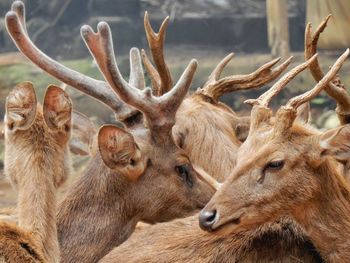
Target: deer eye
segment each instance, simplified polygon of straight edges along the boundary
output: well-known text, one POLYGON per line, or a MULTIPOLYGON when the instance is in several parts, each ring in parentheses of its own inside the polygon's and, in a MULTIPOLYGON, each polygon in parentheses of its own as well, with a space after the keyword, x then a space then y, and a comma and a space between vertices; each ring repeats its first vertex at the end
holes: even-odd
POLYGON ((179 177, 190 187, 194 186, 193 185, 193 181, 192 178, 190 174, 190 166, 186 164, 187 165, 180 165, 175 167, 175 169, 179 177))
POLYGON ((285 160, 275 160, 277 161, 272 161, 267 164, 265 168, 265 170, 279 170, 283 168, 285 162, 283 161, 285 160))

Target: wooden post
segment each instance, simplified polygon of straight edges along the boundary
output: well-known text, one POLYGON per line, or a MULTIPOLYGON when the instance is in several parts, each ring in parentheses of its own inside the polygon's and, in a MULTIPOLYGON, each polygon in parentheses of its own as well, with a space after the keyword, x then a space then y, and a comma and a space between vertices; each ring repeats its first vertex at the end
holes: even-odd
POLYGON ((288 6, 286 0, 266 0, 267 19, 268 35, 269 46, 271 51, 272 56, 281 56, 282 58, 286 58, 290 56, 289 39, 288 11, 288 6))

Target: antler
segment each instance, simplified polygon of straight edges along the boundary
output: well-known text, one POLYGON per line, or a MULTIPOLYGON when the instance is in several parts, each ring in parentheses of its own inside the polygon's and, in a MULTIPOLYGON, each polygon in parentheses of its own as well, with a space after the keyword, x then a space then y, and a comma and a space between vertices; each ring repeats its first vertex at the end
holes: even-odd
POLYGON ((158 33, 155 33, 150 24, 148 13, 146 10, 144 17, 144 26, 150 50, 151 50, 153 59, 157 70, 155 70, 152 64, 148 58, 144 50, 142 50, 142 56, 146 69, 150 76, 154 93, 158 96, 162 95, 171 89, 173 85, 172 78, 164 57, 164 42, 167 28, 169 20, 169 16, 165 18, 161 25, 158 33))
MULTIPOLYGON (((334 77, 337 78, 327 84, 325 90, 329 96, 336 100, 337 104, 337 108, 336 110, 339 118, 342 125, 350 122, 350 96, 346 90, 344 86, 336 76, 334 77)), ((331 15, 328 15, 317 28, 313 35, 311 29, 312 28, 311 23, 308 23, 305 30, 305 58, 307 59, 317 52, 317 45, 319 37, 326 27, 331 15)), ((315 60, 309 67, 312 75, 317 82, 321 80, 324 76, 324 73, 321 68, 318 60, 315 60)))
POLYGON ((304 103, 307 102, 316 96, 325 88, 326 88, 330 81, 334 78, 349 55, 349 49, 347 49, 337 60, 329 71, 314 87, 314 88, 300 95, 290 99, 285 106, 282 106, 278 111, 276 115, 275 125, 274 128, 274 132, 278 134, 282 134, 289 129, 292 125, 296 117, 297 108, 304 103))
MULTIPOLYGON (((15 1, 12 5, 11 10, 6 15, 6 22, 7 30, 19 50, 36 65, 43 70, 59 80, 93 97, 108 106, 117 114, 117 118, 122 121, 127 117, 139 112, 137 110, 127 105, 119 99, 117 95, 111 90, 107 83, 91 78, 76 71, 70 69, 59 63, 46 55, 39 49, 38 49, 30 39, 27 33, 25 22, 25 9, 24 4, 20 1, 15 1)), ((137 79, 139 84, 140 76, 140 72, 136 68, 135 59, 131 59, 131 63, 133 67, 131 70, 131 78, 133 82, 137 79), (135 69, 135 75, 133 73, 135 69)))
POLYGON ((228 92, 250 89, 260 87, 269 82, 275 79, 287 68, 291 61, 292 57, 287 60, 275 69, 271 68, 280 61, 280 58, 275 59, 265 64, 251 74, 243 75, 234 75, 230 76, 220 79, 220 76, 224 68, 229 62, 233 57, 233 52, 227 56, 218 64, 210 75, 208 80, 203 86, 203 88, 197 91, 210 97, 216 101, 220 98, 219 97, 228 92))
POLYGON ((302 104, 312 99, 319 94, 322 90, 328 86, 327 84, 334 78, 349 55, 349 49, 347 49, 337 60, 325 76, 316 84, 314 88, 305 93, 293 98, 288 101, 285 107, 290 108, 288 107, 296 109, 297 108, 302 104))
MULTIPOLYGON (((97 27, 97 33, 95 33, 91 27, 86 25, 81 28, 81 34, 92 55, 95 59, 101 72, 106 80, 118 95, 124 102, 133 106, 143 112, 147 120, 147 124, 151 131, 157 129, 165 130, 169 133, 175 121, 175 116, 176 112, 188 90, 195 72, 197 65, 196 61, 192 60, 177 83, 174 88, 160 97, 153 96, 150 88, 146 88, 142 91, 127 83, 121 75, 115 59, 111 32, 108 24, 104 22, 100 22, 97 27)), ((135 47, 131 52, 139 52, 135 47)))
POLYGON ((304 70, 317 58, 317 54, 314 55, 314 56, 302 64, 295 67, 284 75, 281 79, 280 79, 268 90, 259 97, 260 98, 246 100, 245 103, 252 105, 259 105, 267 108, 269 103, 273 97, 277 95, 294 77, 304 70))
POLYGON ((295 76, 307 68, 312 61, 316 59, 317 53, 312 58, 302 64, 295 67, 287 73, 281 78, 268 90, 256 99, 249 99, 244 102, 253 106, 251 113, 251 120, 249 134, 254 133, 257 128, 263 123, 269 122, 272 113, 268 106, 272 98, 278 94, 295 76))

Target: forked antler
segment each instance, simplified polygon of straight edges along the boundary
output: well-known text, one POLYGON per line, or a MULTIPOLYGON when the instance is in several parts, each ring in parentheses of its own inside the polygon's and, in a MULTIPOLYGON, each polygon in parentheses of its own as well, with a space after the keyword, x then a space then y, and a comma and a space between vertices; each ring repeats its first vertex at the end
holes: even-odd
MULTIPOLYGON (((335 75, 335 79, 334 79, 326 85, 325 90, 329 96, 336 100, 337 104, 337 110, 338 117, 342 125, 345 124, 350 123, 350 96, 343 85, 341 83, 339 79, 335 75)), ((324 31, 331 16, 332 15, 328 15, 322 23, 321 23, 313 34, 311 28, 312 28, 311 23, 308 23, 305 30, 305 59, 308 59, 312 56, 317 52, 317 46, 320 34, 324 31)), ((325 75, 321 68, 318 60, 315 60, 309 67, 313 77, 317 82, 321 80, 325 75)))
POLYGON ((276 117, 274 129, 275 133, 279 134, 283 133, 291 127, 296 117, 297 108, 304 103, 309 101, 319 94, 322 90, 326 88, 330 81, 334 78, 349 55, 349 49, 347 49, 337 60, 325 76, 310 90, 300 95, 290 99, 286 104, 286 105, 281 107, 277 112, 276 117))
POLYGON ((305 62, 295 67, 291 70, 288 72, 281 78, 268 90, 259 97, 256 99, 249 99, 244 102, 251 105, 257 105, 262 106, 268 108, 268 106, 272 98, 278 94, 291 80, 301 72, 307 68, 317 57, 317 53, 315 55, 305 62))
POLYGON ((300 95, 290 99, 287 103, 285 107, 287 108, 291 108, 296 109, 302 104, 312 99, 320 93, 323 89, 327 87, 329 82, 334 79, 334 78, 338 72, 349 55, 349 49, 347 49, 337 60, 331 68, 315 86, 310 90, 300 95))
MULTIPOLYGON (((108 106, 116 113, 118 119, 122 121, 128 117, 138 112, 138 111, 120 100, 106 82, 97 80, 70 69, 59 63, 46 55, 39 49, 38 49, 30 39, 27 33, 25 22, 25 9, 24 4, 20 1, 15 1, 12 5, 11 10, 6 15, 6 23, 7 29, 18 49, 37 66, 59 80, 89 95, 108 106)), ((142 81, 140 69, 141 62, 139 58, 131 58, 131 71, 130 76, 131 82, 135 85, 139 85, 142 81)))
POLYGON ((152 86, 154 93, 158 96, 162 95, 171 89, 173 85, 172 78, 168 67, 165 61, 164 54, 164 42, 167 28, 169 20, 169 16, 165 18, 161 25, 158 34, 152 28, 149 19, 148 13, 146 10, 144 17, 144 26, 150 50, 152 54, 153 60, 157 69, 156 71, 153 66, 149 60, 144 50, 142 50, 142 55, 145 66, 152 81, 152 86))
MULTIPOLYGON (((95 59, 101 72, 104 76, 106 80, 118 95, 124 102, 133 106, 143 112, 146 118, 149 127, 151 131, 161 129, 169 133, 175 121, 175 116, 176 112, 187 92, 192 81, 197 65, 196 61, 192 60, 175 86, 175 87, 160 97, 153 96, 151 88, 146 88, 142 91, 127 83, 121 75, 116 62, 114 54, 111 31, 107 23, 101 21, 97 27, 97 33, 95 33, 91 27, 86 25, 81 28, 81 34, 92 55, 95 59)), ((135 47, 132 52, 139 52, 135 47)))
POLYGON ((230 61, 233 57, 233 53, 231 53, 222 60, 215 68, 210 75, 207 81, 203 86, 203 88, 196 91, 212 98, 214 101, 218 101, 219 97, 220 97, 226 93, 241 90, 245 90, 260 87, 271 81, 275 79, 287 68, 291 61, 292 57, 287 60, 275 69, 271 68, 280 61, 280 58, 275 59, 265 64, 258 69, 252 73, 245 75, 233 75, 220 79, 220 76, 224 68, 230 61))

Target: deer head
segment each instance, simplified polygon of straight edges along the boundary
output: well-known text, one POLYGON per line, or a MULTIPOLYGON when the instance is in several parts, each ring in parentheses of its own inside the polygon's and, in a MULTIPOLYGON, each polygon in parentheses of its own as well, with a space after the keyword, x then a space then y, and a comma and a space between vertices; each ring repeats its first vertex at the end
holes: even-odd
MULTIPOLYGON (((215 68, 204 85, 192 94, 184 99, 176 115, 176 122, 172 131, 176 144, 185 150, 195 164, 201 166, 206 171, 213 175, 217 180, 222 181, 228 176, 234 163, 235 153, 242 141, 244 141, 248 133, 249 127, 249 117, 240 117, 223 103, 219 102, 219 98, 226 93, 242 90, 246 90, 260 87, 275 79, 284 71, 291 61, 291 58, 276 68, 272 68, 279 60, 279 58, 265 64, 252 73, 244 75, 233 75, 221 78, 221 74, 225 67, 233 57, 233 52, 222 60, 215 68), (212 159, 210 163, 206 160, 212 159)), ((159 32, 156 32, 152 29, 147 11, 144 18, 144 26, 149 46, 155 67, 143 49, 141 53, 143 61, 151 80, 153 93, 159 96, 165 93, 172 86, 173 80, 166 62, 164 54, 164 44, 167 25, 168 25, 169 17, 164 20, 160 27, 159 32)))
MULTIPOLYGON (((173 88, 167 87, 169 91, 161 96, 153 96, 151 88, 144 88, 144 81, 140 55, 138 50, 134 48, 130 50, 131 64, 134 74, 128 84, 121 75, 114 57, 114 52, 112 44, 112 38, 108 24, 101 22, 98 26, 97 34, 88 26, 82 27, 81 32, 85 42, 96 61, 102 74, 111 87, 125 103, 141 111, 144 117, 144 124, 132 129, 127 130, 111 126, 105 126, 100 129, 98 137, 99 150, 103 161, 110 168, 119 172, 131 181, 143 180, 143 185, 155 185, 159 187, 158 195, 163 196, 158 202, 178 204, 188 211, 205 204, 212 193, 212 189, 198 179, 198 175, 193 168, 189 159, 183 150, 176 146, 172 137, 171 131, 175 121, 176 112, 188 90, 196 68, 196 61, 192 60, 180 79, 173 88)), ((157 208, 161 206, 153 200, 157 208)), ((183 215, 180 210, 179 216, 183 215)), ((174 217, 175 210, 172 214, 174 217)))
POLYGON ((247 139, 238 150, 236 166, 229 177, 200 214, 200 225, 204 230, 214 231, 225 227, 233 231, 246 228, 252 228, 268 221, 276 219, 283 215, 294 213, 299 209, 306 209, 312 198, 317 198, 322 192, 322 186, 318 177, 320 170, 325 169, 324 165, 328 163, 330 154, 340 160, 349 157, 347 139, 349 135, 350 127, 344 126, 336 130, 323 133, 319 133, 310 128, 306 127, 295 121, 297 114, 297 108, 317 95, 335 76, 349 54, 348 49, 336 62, 330 70, 312 90, 289 100, 287 104, 278 110, 274 119, 268 105, 271 98, 281 90, 292 78, 316 59, 316 55, 303 64, 295 68, 283 77, 269 90, 257 99, 247 101, 253 105, 251 116, 251 124, 249 134, 247 139))

